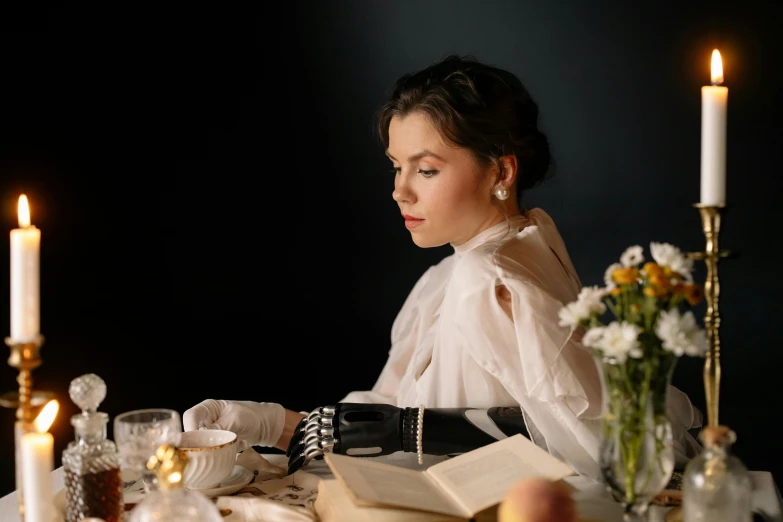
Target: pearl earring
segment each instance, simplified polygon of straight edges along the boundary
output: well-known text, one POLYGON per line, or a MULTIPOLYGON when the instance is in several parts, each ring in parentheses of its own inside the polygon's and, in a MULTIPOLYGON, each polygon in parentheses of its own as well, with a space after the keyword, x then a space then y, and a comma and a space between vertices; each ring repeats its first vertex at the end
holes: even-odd
POLYGON ((509 196, 510 194, 509 189, 502 185, 498 185, 494 190, 494 195, 500 200, 506 200, 509 196))

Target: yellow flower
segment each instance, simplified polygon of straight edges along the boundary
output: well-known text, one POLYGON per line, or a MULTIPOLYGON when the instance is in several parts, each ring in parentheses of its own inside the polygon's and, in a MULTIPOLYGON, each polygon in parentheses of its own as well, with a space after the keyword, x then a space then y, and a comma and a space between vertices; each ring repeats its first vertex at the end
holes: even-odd
POLYGON ((653 297, 657 297, 657 293, 654 287, 644 287, 643 292, 646 296, 653 297))
POLYGON ((691 306, 695 305, 700 302, 703 297, 703 289, 698 285, 693 284, 688 286, 688 292, 686 298, 691 306))
POLYGON ((622 293, 622 289, 618 287, 614 287, 610 292, 612 296, 617 296, 621 294, 622 293))
POLYGON ((685 296, 686 299, 691 306, 693 306, 699 303, 703 297, 703 290, 700 285, 692 284, 685 284, 679 283, 674 285, 673 289, 673 293, 685 296))
POLYGON ((644 271, 650 276, 655 275, 664 275, 664 270, 661 266, 654 262, 647 262, 643 267, 644 271))
POLYGON ((678 281, 682 280, 683 278, 682 274, 673 270, 668 267, 664 267, 663 271, 667 278, 674 279, 678 281))
POLYGON ((615 270, 612 273, 612 278, 616 283, 621 284, 632 284, 636 282, 639 277, 639 270, 635 267, 628 267, 615 270))
POLYGON ((663 273, 659 274, 653 274, 649 276, 649 280, 651 284, 655 287, 657 292, 659 291, 668 292, 671 287, 671 283, 667 277, 663 273))

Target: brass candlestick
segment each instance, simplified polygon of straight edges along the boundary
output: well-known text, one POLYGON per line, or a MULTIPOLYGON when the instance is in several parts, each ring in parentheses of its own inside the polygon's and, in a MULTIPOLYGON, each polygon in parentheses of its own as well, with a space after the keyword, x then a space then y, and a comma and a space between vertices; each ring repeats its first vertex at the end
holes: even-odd
POLYGON ((700 212, 703 231, 706 239, 706 249, 701 252, 692 252, 687 255, 693 259, 704 260, 707 270, 704 292, 707 308, 704 320, 708 343, 708 348, 703 375, 705 389, 708 419, 708 426, 719 426, 719 393, 721 376, 719 331, 721 320, 719 309, 720 283, 718 273, 718 263, 720 259, 735 255, 729 251, 721 251, 719 247, 719 238, 722 219, 728 208, 724 205, 713 205, 693 204, 700 212))
POLYGON ((24 508, 22 488, 21 437, 32 430, 32 424, 38 410, 54 397, 52 392, 33 391, 32 384, 32 371, 41 365, 40 348, 43 343, 43 337, 39 336, 32 341, 22 343, 6 338, 5 342, 11 350, 11 354, 8 360, 9 365, 19 370, 17 381, 19 385, 18 391, 5 393, 0 398, 0 406, 16 409, 16 420, 14 424, 15 442, 15 467, 16 489, 21 520, 24 520, 24 508))

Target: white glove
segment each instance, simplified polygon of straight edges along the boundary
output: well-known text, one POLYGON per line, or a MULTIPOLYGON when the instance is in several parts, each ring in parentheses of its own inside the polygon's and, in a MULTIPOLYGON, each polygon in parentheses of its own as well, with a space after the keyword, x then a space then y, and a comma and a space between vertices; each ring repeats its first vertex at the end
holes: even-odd
POLYGON ((283 430, 285 419, 285 409, 280 404, 274 403, 246 401, 232 401, 208 399, 183 412, 182 418, 184 431, 191 431, 201 428, 229 430, 235 433, 240 441, 240 450, 250 446, 273 446, 278 442, 283 430))

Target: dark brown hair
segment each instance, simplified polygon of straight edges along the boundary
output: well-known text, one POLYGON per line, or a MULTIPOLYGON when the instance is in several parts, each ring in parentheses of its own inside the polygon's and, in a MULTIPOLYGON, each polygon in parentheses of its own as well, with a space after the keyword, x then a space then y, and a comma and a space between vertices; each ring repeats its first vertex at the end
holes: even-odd
POLYGON ((384 149, 389 146, 389 123, 394 116, 403 117, 414 112, 423 112, 439 130, 445 140, 471 151, 482 165, 499 164, 499 158, 513 153, 518 160, 517 193, 521 203, 523 192, 541 183, 548 177, 552 163, 547 137, 538 128, 538 106, 520 80, 511 72, 482 63, 470 56, 451 55, 418 72, 404 75, 396 82, 393 94, 377 113, 377 132, 384 149))

